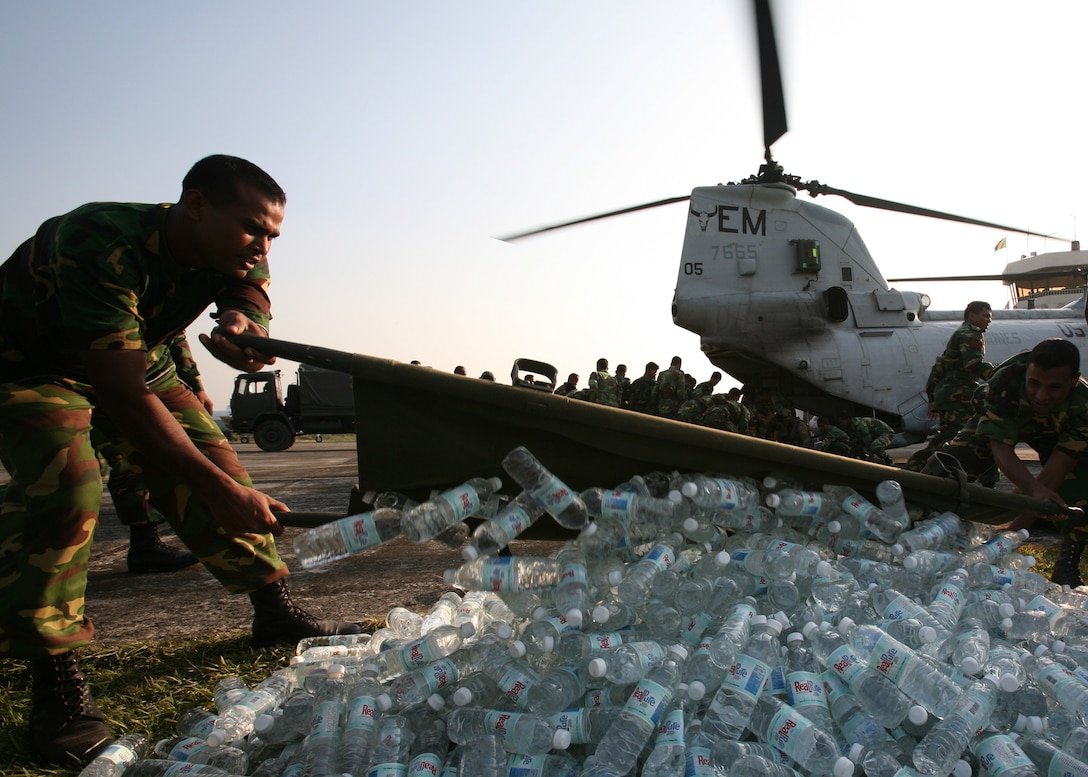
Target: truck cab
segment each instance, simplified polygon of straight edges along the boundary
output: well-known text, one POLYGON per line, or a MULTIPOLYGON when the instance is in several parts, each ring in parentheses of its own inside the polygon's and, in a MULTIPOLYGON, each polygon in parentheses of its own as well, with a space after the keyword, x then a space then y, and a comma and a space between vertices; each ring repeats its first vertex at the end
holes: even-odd
POLYGON ((293 444, 296 431, 285 408, 280 370, 239 374, 236 378, 231 403, 232 428, 245 442, 250 435, 262 450, 285 450, 293 444))

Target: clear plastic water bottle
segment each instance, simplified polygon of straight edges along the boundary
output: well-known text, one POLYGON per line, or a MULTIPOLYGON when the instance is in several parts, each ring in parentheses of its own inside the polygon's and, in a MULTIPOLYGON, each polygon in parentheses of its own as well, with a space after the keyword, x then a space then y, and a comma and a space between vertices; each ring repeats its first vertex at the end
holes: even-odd
POLYGON ((405 774, 410 751, 416 735, 408 721, 402 715, 388 715, 379 720, 372 762, 368 774, 377 777, 389 777, 405 774))
POLYGON ((949 657, 952 663, 967 675, 976 675, 989 660, 990 640, 990 634, 983 622, 976 618, 968 617, 962 617, 959 622, 951 640, 952 646, 951 652, 949 657))
POLYGON ((788 701, 792 706, 816 724, 829 731, 834 729, 821 676, 823 671, 818 661, 806 644, 803 635, 797 631, 787 636, 787 653, 784 660, 784 667, 788 701))
POLYGON ((905 528, 909 528, 911 522, 902 487, 896 480, 886 480, 878 483, 875 489, 875 494, 882 509, 901 523, 905 528))
POLYGON ((1045 739, 1036 737, 1024 737, 1018 743, 1021 749, 1042 775, 1059 774, 1074 777, 1088 777, 1088 764, 1076 758, 1045 739))
POLYGON ((549 716, 571 706, 586 690, 585 682, 582 678, 582 671, 577 664, 568 663, 559 665, 541 674, 538 681, 529 687, 526 697, 526 708, 531 712, 545 716, 549 716))
POLYGON ((296 689, 277 709, 257 716, 254 722, 254 730, 263 741, 282 744, 300 739, 309 731, 312 721, 313 712, 316 701, 312 693, 304 689, 296 689))
POLYGON ((747 510, 757 507, 760 497, 758 489, 743 480, 709 476, 702 474, 693 474, 688 476, 680 489, 681 493, 700 507, 727 510, 747 510))
POLYGON ((890 544, 896 542, 899 536, 909 525, 909 520, 893 517, 861 495, 845 486, 825 486, 825 490, 839 499, 842 513, 852 517, 874 535, 883 541, 890 544))
POLYGON ((406 773, 412 775, 437 775, 443 768, 449 749, 449 740, 446 734, 444 722, 436 719, 430 726, 426 726, 416 737, 411 749, 411 756, 406 773))
POLYGON ((997 693, 997 679, 992 677, 987 677, 965 690, 949 715, 932 727, 918 743, 912 753, 913 764, 920 770, 929 774, 949 774, 978 731, 988 724, 996 703, 997 693))
POLYGON ((273 709, 281 704, 295 687, 295 675, 293 669, 285 668, 275 672, 256 686, 241 699, 222 712, 217 721, 216 728, 207 736, 207 743, 214 747, 245 737, 252 729, 256 716, 273 709))
POLYGON ((898 537, 897 542, 903 546, 908 553, 920 550, 937 549, 949 546, 962 527, 961 519, 953 512, 944 512, 917 524, 914 528, 904 532, 898 537))
POLYGON ((194 708, 182 714, 178 721, 177 729, 179 736, 197 736, 206 737, 214 727, 214 723, 217 717, 215 713, 199 708, 194 708))
POLYGON ((300 564, 305 568, 312 568, 368 550, 401 536, 402 512, 392 508, 381 508, 373 511, 345 517, 302 532, 294 539, 294 548, 300 564))
POLYGON ((623 579, 617 587, 618 596, 627 604, 636 608, 646 603, 651 598, 654 578, 677 562, 680 547, 684 539, 677 533, 655 544, 653 548, 634 564, 629 567, 623 579))
POLYGON ((180 772, 189 777, 232 777, 231 773, 215 766, 208 764, 197 764, 193 763, 185 764, 183 770, 179 769, 179 762, 166 759, 142 759, 127 768, 124 773, 125 777, 172 777, 180 772))
POLYGON ((686 733, 687 727, 684 709, 675 698, 660 721, 654 734, 649 755, 645 759, 641 771, 641 777, 673 777, 683 774, 686 746, 686 733))
POLYGON ((638 681, 665 659, 666 650, 657 640, 641 640, 621 644, 612 650, 590 660, 587 666, 590 676, 596 678, 603 678, 614 684, 625 685, 638 681))
POLYGON ((300 640, 296 645, 295 654, 300 655, 311 647, 326 646, 366 646, 372 639, 372 635, 368 633, 360 633, 358 634, 328 635, 309 637, 300 640))
POLYGON ((1002 733, 985 732, 971 741, 970 749, 977 759, 985 773, 994 777, 1039 777, 1034 765, 1012 737, 1002 733))
POLYGON ((596 518, 615 519, 626 525, 638 523, 656 527, 659 531, 666 529, 683 516, 682 504, 667 498, 659 498, 628 491, 609 491, 597 487, 584 490, 580 496, 585 504, 590 515, 596 518))
POLYGON ((570 742, 570 732, 555 729, 544 717, 529 713, 490 709, 474 706, 458 707, 450 712, 447 721, 447 731, 451 740, 460 744, 467 744, 477 737, 489 734, 497 734, 507 752, 526 754, 545 753, 552 749, 564 750, 570 742))
POLYGON ((620 777, 628 773, 636 764, 639 755, 653 734, 668 707, 680 681, 683 664, 687 657, 687 650, 681 645, 672 645, 662 663, 649 672, 639 683, 628 699, 618 719, 608 730, 591 756, 587 758, 583 766, 582 777, 620 777))
POLYGON ((418 669, 401 675, 392 682, 388 691, 395 703, 401 707, 423 702, 433 694, 438 693, 457 682, 459 678, 477 670, 477 658, 469 651, 463 648, 454 651, 448 655, 418 669))
POLYGON ((864 710, 886 728, 893 728, 899 725, 908 714, 912 705, 908 697, 901 691, 887 677, 868 666, 849 642, 838 632, 811 623, 804 626, 802 631, 816 657, 826 669, 832 671, 845 683, 864 710))
POLYGON ((927 609, 930 613, 946 630, 950 631, 954 629, 965 608, 969 583, 967 570, 963 568, 958 568, 942 576, 936 587, 932 601, 927 609))
POLYGON ((402 533, 412 542, 421 543, 430 539, 451 526, 477 513, 485 502, 503 485, 498 477, 486 478, 471 478, 461 485, 441 493, 435 497, 420 504, 402 514, 402 533))
POLYGON ((467 590, 482 590, 496 592, 509 592, 528 591, 553 588, 558 584, 562 571, 560 564, 555 559, 527 556, 504 556, 506 557, 481 558, 464 564, 456 570, 446 570, 445 583, 467 590))
POLYGON ((1027 529, 1022 529, 1018 531, 1004 531, 996 534, 984 544, 963 554, 962 564, 966 567, 978 563, 993 564, 1002 557, 1014 551, 1022 545, 1030 535, 1027 529))
POLYGON ((778 515, 792 524, 799 523, 791 519, 804 518, 804 524, 810 525, 825 522, 841 513, 840 503, 822 491, 808 491, 789 488, 785 488, 765 497, 765 504, 778 515))
POLYGON ((466 745, 458 771, 458 775, 477 775, 481 777, 504 777, 507 769, 507 752, 503 746, 502 737, 492 733, 477 735, 466 745))
POLYGON ((736 657, 722 679, 722 683, 703 716, 702 736, 708 743, 720 739, 738 739, 747 725, 757 701, 770 680, 772 662, 777 662, 779 650, 778 633, 771 629, 772 625, 782 629, 778 621, 768 621, 765 615, 757 615, 752 620, 752 634, 744 648, 736 657))
POLYGON ((152 749, 156 755, 167 760, 189 764, 208 764, 220 768, 229 773, 236 774, 244 774, 248 767, 248 757, 246 751, 230 745, 212 746, 201 739, 193 736, 159 740, 152 749))
POLYGON ((240 700, 251 690, 242 678, 237 676, 229 676, 219 680, 213 692, 213 697, 216 710, 221 713, 240 700))
POLYGON ((592 706, 574 707, 547 716, 549 721, 558 730, 566 730, 571 738, 571 744, 580 745, 599 743, 611 726, 619 717, 622 711, 622 705, 631 691, 627 690, 617 705, 590 707, 592 706))
POLYGON ((308 774, 321 775, 337 773, 348 687, 344 677, 346 671, 342 665, 334 665, 328 669, 323 685, 314 696, 315 702, 309 732, 304 745, 306 769, 308 774))
POLYGON ((377 668, 380 678, 386 680, 424 666, 448 655, 460 647, 463 641, 474 634, 475 630, 469 622, 458 627, 451 625, 438 627, 400 647, 382 652, 373 657, 373 663, 377 668))
POLYGON ((888 736, 887 730, 867 712, 863 709, 847 686, 833 670, 825 670, 820 677, 827 699, 828 706, 833 720, 845 737, 845 741, 852 743, 856 742, 872 746, 886 741, 888 736))
POLYGON ((577 777, 580 770, 580 765, 573 757, 566 752, 532 755, 512 754, 508 757, 505 777, 577 777))
POLYGON ((452 624, 458 609, 463 601, 460 593, 450 591, 442 594, 424 617, 420 627, 420 635, 425 634, 439 626, 452 624))
POLYGON ((724 670, 733 665, 733 658, 743 649, 752 633, 752 620, 758 613, 755 599, 747 595, 734 605, 729 616, 710 640, 710 660, 719 668, 724 670))
POLYGON ((895 777, 903 766, 898 757, 900 753, 898 746, 892 739, 875 746, 867 746, 860 743, 852 744, 847 755, 848 761, 839 761, 835 766, 834 777, 851 777, 856 767, 860 767, 866 777, 895 777))
POLYGON ((142 734, 134 733, 124 735, 113 742, 87 764, 79 774, 79 777, 120 777, 131 765, 148 754, 149 744, 146 738, 142 734))
POLYGON ((585 504, 580 496, 540 463, 526 447, 517 447, 502 460, 503 469, 525 490, 530 493, 562 527, 576 530, 582 528, 589 522, 589 514, 585 504))
POLYGON ((589 620, 589 612, 595 604, 591 599, 587 580, 588 575, 586 558, 581 548, 575 543, 566 543, 554 556, 561 566, 561 576, 554 593, 556 611, 577 627, 589 620))
POLYGON ((931 550, 923 549, 921 550, 913 551, 903 559, 903 566, 907 569, 927 575, 935 575, 962 565, 962 556, 958 551, 944 550, 931 550))
POLYGON ((821 728, 772 694, 764 694, 759 699, 752 713, 748 727, 762 741, 781 751, 803 768, 814 774, 833 774, 842 757, 835 737, 821 728))
POLYGON ((515 538, 531 526, 545 511, 543 506, 528 493, 523 491, 513 500, 499 511, 495 517, 477 526, 470 540, 462 549, 462 554, 466 560, 472 561, 482 556, 494 556, 507 546, 515 538))
POLYGON ((961 694, 961 689, 928 658, 895 639, 874 624, 856 624, 846 636, 862 661, 888 678, 901 690, 918 704, 939 717, 944 717, 949 713, 961 694))

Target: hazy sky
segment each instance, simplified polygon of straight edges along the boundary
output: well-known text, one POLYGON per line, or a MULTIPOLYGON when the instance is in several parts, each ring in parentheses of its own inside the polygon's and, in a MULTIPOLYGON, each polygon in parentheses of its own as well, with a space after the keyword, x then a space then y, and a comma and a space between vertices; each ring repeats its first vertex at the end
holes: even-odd
MULTIPOLYGON (((669 311, 687 212, 681 204, 507 245, 493 238, 522 228, 671 196, 755 173, 763 155, 754 37, 749 0, 446 2, 71 2, 3 0, 0 4, 0 140, 0 252, 6 256, 45 219, 91 200, 174 201, 191 162, 212 152, 242 155, 267 169, 288 191, 287 218, 272 253, 273 337, 450 369, 463 363, 471 376, 490 369, 503 379, 516 357, 537 358, 586 377, 599 356, 627 363, 633 376, 651 359, 663 365, 676 353, 700 381, 712 372, 695 335, 673 326, 669 311)), ((1088 224, 1083 178, 1088 167, 1083 52, 1088 6, 1081 2, 789 0, 774 3, 791 132, 775 146, 775 157, 793 174, 857 192, 1071 237, 1077 213, 1088 224)), ((1008 251, 993 252, 1004 233, 866 210, 829 196, 820 201, 852 219, 886 276, 999 271, 1026 250, 1064 250, 1068 245, 1009 234, 1008 251)), ((935 308, 959 309, 978 296, 1002 308, 1008 295, 1001 283, 975 284, 898 284, 931 294, 935 308)), ((234 372, 196 347, 209 391, 225 411, 234 372)), ((212 322, 203 316, 190 332, 209 330, 212 322)))

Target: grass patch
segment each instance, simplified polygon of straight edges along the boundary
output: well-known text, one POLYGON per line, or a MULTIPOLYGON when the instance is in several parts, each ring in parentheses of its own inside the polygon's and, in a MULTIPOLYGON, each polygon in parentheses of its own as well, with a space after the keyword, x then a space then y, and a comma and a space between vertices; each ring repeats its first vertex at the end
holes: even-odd
MULTIPOLYGON (((249 632, 213 635, 199 640, 152 642, 100 646, 93 643, 79 651, 81 667, 114 734, 143 733, 152 744, 160 739, 177 736, 176 723, 183 713, 197 707, 213 710, 212 692, 218 680, 231 675, 239 676, 252 686, 286 665, 295 650, 291 646, 256 650, 249 646, 249 632)), ((25 735, 30 706, 30 680, 26 661, 8 659, 0 663, 0 718, 4 723, 0 736, 0 773, 8 777, 77 777, 80 768, 36 767, 28 749, 25 735)))

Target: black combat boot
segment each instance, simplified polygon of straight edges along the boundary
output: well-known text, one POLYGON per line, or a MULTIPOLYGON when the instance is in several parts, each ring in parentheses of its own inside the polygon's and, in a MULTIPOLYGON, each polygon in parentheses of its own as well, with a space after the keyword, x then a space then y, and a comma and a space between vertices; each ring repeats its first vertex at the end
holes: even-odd
POLYGON ((1080 562, 1085 546, 1085 541, 1065 538, 1062 542, 1051 576, 1051 581, 1060 585, 1066 585, 1075 588, 1084 584, 1079 571, 1080 562))
POLYGON ((355 623, 330 620, 319 620, 293 603, 285 580, 281 579, 249 594, 255 613, 252 628, 252 643, 256 648, 281 644, 293 645, 307 637, 360 633, 360 627, 355 623))
POLYGON ((175 548, 163 542, 158 533, 156 525, 152 523, 130 525, 130 543, 127 556, 128 572, 140 574, 173 572, 192 565, 198 562, 198 558, 191 552, 175 548))
POLYGON ((75 652, 69 651, 62 654, 33 660, 30 665, 32 677, 32 707, 29 720, 30 741, 33 752, 43 762, 68 765, 81 765, 89 761, 112 741, 112 734, 93 698, 79 667, 75 652))

